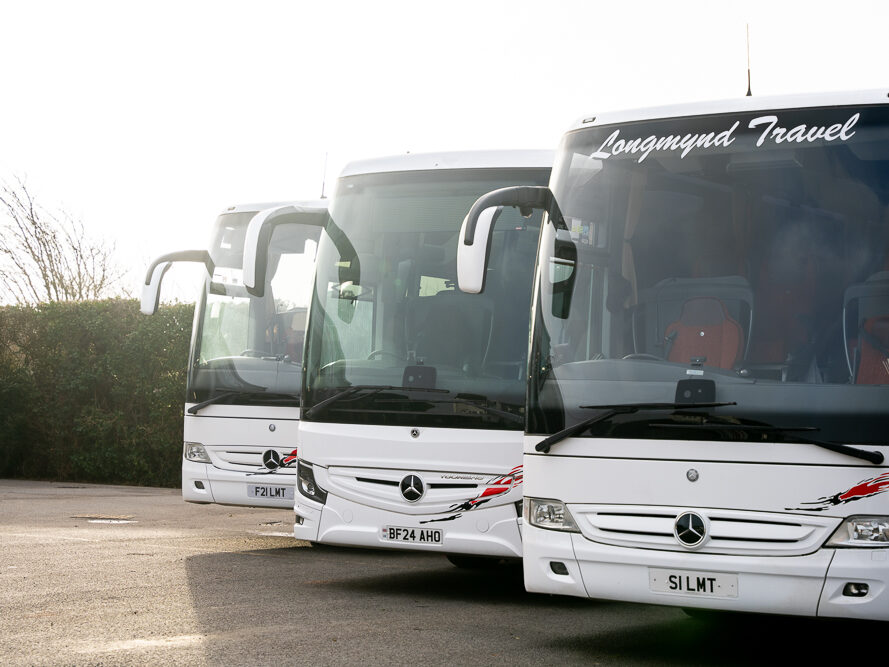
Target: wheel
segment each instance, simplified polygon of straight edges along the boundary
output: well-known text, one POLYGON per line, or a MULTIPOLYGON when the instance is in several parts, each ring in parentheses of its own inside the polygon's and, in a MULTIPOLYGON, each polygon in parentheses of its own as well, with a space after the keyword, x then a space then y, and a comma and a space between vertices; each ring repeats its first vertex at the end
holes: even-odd
POLYGON ((708 609, 682 607, 682 610, 687 616, 695 620, 702 621, 711 621, 719 618, 720 612, 708 609))
POLYGON ((632 353, 624 356, 622 359, 627 360, 635 359, 640 360, 644 360, 663 361, 662 358, 652 354, 644 353, 632 353))
POLYGON ((712 623, 725 623, 730 622, 734 624, 749 623, 754 624, 770 618, 768 615, 734 611, 732 610, 724 610, 700 608, 691 608, 683 607, 682 610, 687 616, 697 621, 712 623))
POLYGON ((247 349, 242 351, 239 356, 244 357, 251 357, 260 358, 270 354, 264 351, 253 349, 247 349))
POLYGON ((466 569, 487 570, 496 568, 500 565, 501 559, 493 557, 477 556, 462 554, 446 554, 447 559, 455 566, 462 569, 466 569))

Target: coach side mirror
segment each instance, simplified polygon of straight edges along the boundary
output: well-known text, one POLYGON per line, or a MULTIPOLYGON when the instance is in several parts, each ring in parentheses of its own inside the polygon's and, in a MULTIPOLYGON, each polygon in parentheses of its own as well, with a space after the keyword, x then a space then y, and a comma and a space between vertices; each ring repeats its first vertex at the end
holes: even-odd
POLYGON ((143 314, 152 315, 157 311, 161 286, 164 276, 174 262, 195 262, 204 264, 209 276, 213 276, 214 264, 208 250, 188 250, 164 254, 155 259, 148 268, 142 287, 140 310, 143 314))
POLYGON ((484 290, 485 278, 494 226, 503 208, 507 206, 517 207, 523 217, 529 217, 534 210, 545 210, 561 219, 554 204, 554 199, 549 188, 542 186, 517 186, 495 190, 484 195, 475 202, 464 220, 458 238, 457 267, 458 286, 461 291, 469 293, 479 293, 484 290))
POLYGON ((268 247, 275 227, 284 224, 296 224, 323 227, 327 224, 328 216, 327 202, 323 200, 284 205, 260 211, 251 219, 246 232, 243 255, 243 283, 248 293, 257 297, 264 296, 266 274, 268 266, 268 247))
POLYGON ((570 313, 572 295, 576 277, 577 257, 577 246, 570 238, 562 239, 557 236, 554 245, 554 251, 550 259, 548 277, 552 291, 552 315, 560 319, 567 319, 570 313))
POLYGON ((503 210, 503 206, 492 206, 482 210, 474 220, 475 231, 472 245, 464 242, 467 227, 469 223, 469 215, 464 219, 459 236, 457 261, 458 283, 460 290, 467 293, 477 294, 483 291, 490 250, 490 242, 495 223, 503 210))

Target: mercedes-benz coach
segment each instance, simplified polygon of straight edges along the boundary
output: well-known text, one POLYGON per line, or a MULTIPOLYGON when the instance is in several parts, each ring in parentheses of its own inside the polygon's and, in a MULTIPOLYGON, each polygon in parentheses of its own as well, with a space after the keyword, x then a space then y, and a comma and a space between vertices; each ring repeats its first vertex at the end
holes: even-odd
POLYGON ((486 226, 499 205, 546 209, 538 256, 530 359, 525 450, 524 577, 528 591, 722 610, 889 620, 889 218, 889 101, 887 91, 740 100, 583 117, 565 136, 556 157, 550 188, 502 190, 478 201, 467 221, 461 279, 474 292, 472 271, 484 265, 486 226))
POLYGON ((153 261, 143 285, 142 310, 148 314, 156 312, 162 278, 173 262, 194 261, 203 263, 208 271, 196 307, 188 368, 182 468, 182 495, 189 502, 289 508, 293 507, 297 434, 300 412, 301 367, 306 316, 318 239, 327 214, 326 200, 285 204, 240 205, 229 208, 220 215, 213 226, 210 250, 172 252, 153 261), (242 263, 248 238, 263 245, 258 263, 253 245, 246 248, 250 263, 248 275, 258 277, 256 284, 245 283, 242 263), (264 227, 268 235, 260 241, 257 234, 247 235, 250 223, 264 227))
POLYGON ((315 285, 307 332, 294 533, 297 538, 329 544, 428 550, 449 554, 454 563, 465 564, 474 556, 520 557, 521 463, 531 286, 541 216, 505 215, 491 242, 487 297, 467 296, 456 289, 457 236, 467 207, 485 191, 514 183, 545 185, 553 159, 550 151, 492 151, 405 155, 348 164, 338 179, 328 222, 319 244, 315 285))

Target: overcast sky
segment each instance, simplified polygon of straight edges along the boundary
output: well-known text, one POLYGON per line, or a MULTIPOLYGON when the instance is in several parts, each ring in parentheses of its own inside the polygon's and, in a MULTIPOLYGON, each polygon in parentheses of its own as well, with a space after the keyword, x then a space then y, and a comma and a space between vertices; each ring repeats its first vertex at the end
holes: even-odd
POLYGON ((163 252, 206 245, 212 220, 231 204, 318 197, 325 174, 328 194, 341 167, 349 160, 407 152, 492 148, 553 148, 573 119, 603 110, 742 96, 747 89, 745 25, 749 24, 754 95, 889 87, 889 2, 655 2, 572 0, 375 0, 329 0, 274 2, 0 0, 0 180, 23 179, 43 207, 65 210, 82 220, 91 234, 117 244, 121 264, 132 268, 133 293, 149 259, 163 252))

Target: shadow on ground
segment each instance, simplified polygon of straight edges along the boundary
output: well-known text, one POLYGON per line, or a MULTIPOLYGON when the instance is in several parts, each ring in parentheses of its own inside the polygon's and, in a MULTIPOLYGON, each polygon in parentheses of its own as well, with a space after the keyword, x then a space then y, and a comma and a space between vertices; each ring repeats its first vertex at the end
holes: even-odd
POLYGON ((491 570, 458 570, 441 555, 310 546, 306 545, 193 556, 185 561, 196 620, 204 636, 208 661, 265 664, 285 659, 294 664, 348 664, 376 662, 391 664, 458 664, 490 659, 507 660, 515 664, 636 664, 701 665, 750 664, 785 659, 822 661, 830 656, 845 657, 865 626, 797 619, 721 615, 703 619, 692 619, 678 609, 525 593, 519 566, 503 565, 491 570))

